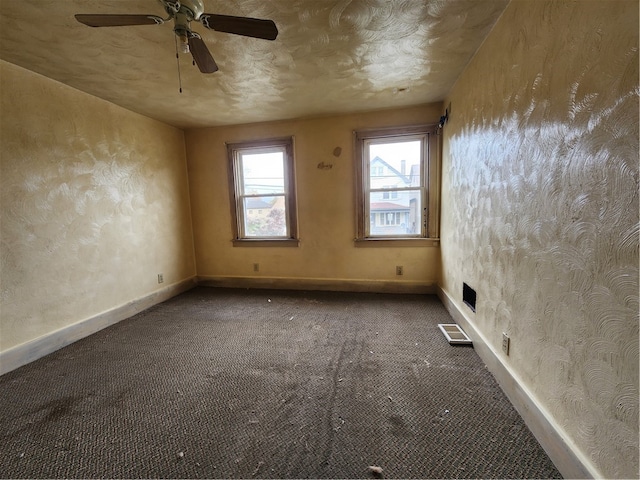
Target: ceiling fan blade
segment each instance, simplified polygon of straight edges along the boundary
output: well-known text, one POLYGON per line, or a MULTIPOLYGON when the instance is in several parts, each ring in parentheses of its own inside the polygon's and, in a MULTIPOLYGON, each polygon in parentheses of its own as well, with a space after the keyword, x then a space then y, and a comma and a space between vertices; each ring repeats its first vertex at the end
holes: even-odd
POLYGON ((197 66, 202 73, 212 73, 217 72, 218 68, 205 43, 199 36, 194 35, 189 37, 188 42, 190 51, 197 66))
POLYGON ((147 25, 156 25, 163 24, 164 20, 160 17, 153 15, 121 14, 76 14, 75 17, 77 21, 91 27, 103 27, 124 26, 147 25))
POLYGON ((203 13, 200 17, 201 24, 208 28, 216 31, 269 40, 275 40, 278 34, 277 27, 273 21, 246 17, 241 17, 213 14, 203 13))

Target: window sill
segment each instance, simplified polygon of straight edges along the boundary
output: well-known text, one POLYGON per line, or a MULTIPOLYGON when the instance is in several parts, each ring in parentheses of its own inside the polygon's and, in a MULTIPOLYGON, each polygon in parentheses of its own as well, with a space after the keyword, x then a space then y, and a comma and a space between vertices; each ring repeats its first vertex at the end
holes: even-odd
POLYGON ((354 243, 356 247, 432 247, 438 247, 440 244, 440 238, 391 238, 377 237, 375 238, 367 238, 355 239, 354 243))
POLYGON ((232 242, 234 247, 299 247, 299 239, 233 239, 232 242))

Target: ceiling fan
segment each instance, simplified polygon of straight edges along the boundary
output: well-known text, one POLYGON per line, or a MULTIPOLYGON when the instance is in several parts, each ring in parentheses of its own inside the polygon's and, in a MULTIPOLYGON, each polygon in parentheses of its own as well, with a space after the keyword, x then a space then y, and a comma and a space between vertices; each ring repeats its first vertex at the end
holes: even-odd
POLYGON ((163 6, 169 17, 163 18, 155 15, 135 14, 75 14, 76 21, 91 27, 103 27, 149 25, 160 25, 169 20, 174 19, 174 32, 179 40, 180 49, 182 53, 191 53, 194 61, 202 73, 212 73, 219 70, 202 37, 191 29, 191 21, 198 21, 207 28, 216 31, 269 40, 275 40, 278 34, 277 27, 273 21, 246 17, 242 17, 204 13, 203 0, 158 0, 163 6))

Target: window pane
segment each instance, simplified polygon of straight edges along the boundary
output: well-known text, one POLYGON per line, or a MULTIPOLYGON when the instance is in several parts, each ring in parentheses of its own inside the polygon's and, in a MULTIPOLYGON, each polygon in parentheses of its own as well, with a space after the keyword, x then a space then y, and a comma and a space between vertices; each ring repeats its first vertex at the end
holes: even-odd
POLYGON ((371 192, 369 196, 369 235, 374 236, 407 235, 421 235, 422 213, 421 197, 419 188, 410 190, 392 191, 392 200, 385 198, 385 192, 371 192))
POLYGON ((241 156, 243 181, 243 195, 284 193, 284 155, 282 151, 269 153, 244 153, 241 156))
POLYGON ((420 167, 422 143, 419 139, 410 141, 368 144, 370 167, 370 178, 369 189, 392 189, 401 187, 420 186, 420 167))
POLYGON ((261 196, 257 197, 243 198, 244 214, 244 229, 246 237, 261 237, 286 236, 287 232, 286 223, 286 210, 284 196, 261 196))

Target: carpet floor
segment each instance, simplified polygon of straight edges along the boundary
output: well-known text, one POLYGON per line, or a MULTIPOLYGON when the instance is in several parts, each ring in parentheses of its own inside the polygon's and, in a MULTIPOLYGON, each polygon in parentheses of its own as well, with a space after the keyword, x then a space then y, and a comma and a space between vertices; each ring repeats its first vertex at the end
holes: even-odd
POLYGON ((436 296, 222 289, 198 287, 12 372, 0 377, 0 476, 6 478, 374 478, 562 478, 471 346, 449 346, 436 324, 453 322, 436 296), (369 466, 381 467, 381 475, 369 470, 369 466))

